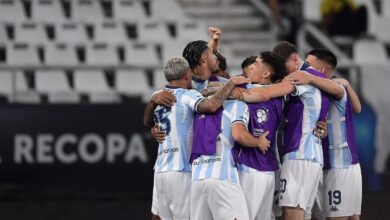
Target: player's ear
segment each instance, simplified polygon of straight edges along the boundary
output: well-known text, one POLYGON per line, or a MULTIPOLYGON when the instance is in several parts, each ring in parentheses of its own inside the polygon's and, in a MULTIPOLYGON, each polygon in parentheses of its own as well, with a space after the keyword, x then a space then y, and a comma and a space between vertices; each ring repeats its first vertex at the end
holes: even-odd
POLYGON ((272 73, 268 70, 263 74, 263 78, 265 79, 266 78, 270 78, 272 73))
POLYGON ((200 64, 205 63, 206 63, 207 59, 207 50, 204 52, 203 52, 200 58, 200 64))

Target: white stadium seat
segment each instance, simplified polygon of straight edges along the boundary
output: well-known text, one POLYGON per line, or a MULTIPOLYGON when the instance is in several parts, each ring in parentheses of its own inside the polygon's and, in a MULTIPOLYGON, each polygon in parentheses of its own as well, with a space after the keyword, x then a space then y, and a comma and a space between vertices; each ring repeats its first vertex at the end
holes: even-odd
POLYGON ((155 67, 159 65, 160 65, 160 63, 158 59, 157 53, 152 45, 144 43, 133 43, 135 44, 130 44, 126 45, 125 49, 125 63, 129 65, 140 67, 155 67))
POLYGON ((91 44, 87 45, 86 50, 86 64, 91 65, 104 66, 119 65, 119 57, 117 52, 117 48, 115 46, 104 43, 97 43, 95 44, 91 44))
POLYGON ((87 34, 85 29, 83 25, 78 23, 72 22, 69 22, 65 23, 61 23, 56 25, 55 34, 56 36, 55 41, 58 42, 63 43, 82 44, 86 44, 88 41, 87 34))
POLYGON ((65 44, 48 44, 44 46, 45 56, 45 64, 51 66, 75 66, 79 64, 75 48, 71 45, 65 44))
POLYGON ((20 66, 18 65, 25 66, 32 65, 32 66, 36 65, 40 65, 41 63, 38 56, 37 48, 34 46, 26 44, 20 43, 17 43, 13 44, 8 44, 7 47, 7 62, 5 62, 9 65, 13 65, 20 66))
POLYGON ((44 44, 48 42, 48 39, 45 28, 42 24, 33 22, 22 22, 24 23, 16 24, 15 27, 15 36, 14 40, 17 42, 33 44, 44 44))
POLYGON ((141 4, 142 4, 142 2, 137 0, 114 0, 113 2, 112 0, 113 6, 113 16, 116 20, 133 22, 136 21, 141 21, 147 19, 146 13, 144 9, 141 4))
POLYGON ((0 0, 0 21, 2 22, 11 23, 15 23, 22 22, 26 20, 26 16, 24 12, 22 4, 20 0, 0 0))
POLYGON ((38 21, 51 23, 55 23, 64 22, 65 19, 64 12, 61 6, 61 2, 57 0, 35 0, 31 1, 31 10, 32 18, 34 21, 38 21))

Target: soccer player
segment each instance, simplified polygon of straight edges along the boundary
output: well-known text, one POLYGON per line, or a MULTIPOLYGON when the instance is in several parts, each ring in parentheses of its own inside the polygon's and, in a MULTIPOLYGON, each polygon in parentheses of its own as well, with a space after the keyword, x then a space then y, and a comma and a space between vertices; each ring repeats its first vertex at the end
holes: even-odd
MULTIPOLYGON (((211 113, 216 111, 223 103, 231 91, 236 85, 249 82, 245 77, 232 77, 225 86, 209 99, 203 97, 200 93, 195 90, 189 90, 191 83, 192 73, 187 62, 184 58, 171 58, 164 67, 164 73, 167 80, 168 84, 164 89, 172 92, 176 98, 176 102, 172 107, 160 106, 153 106, 147 109, 155 109, 153 113, 155 122, 166 134, 166 139, 159 145, 158 154, 155 166, 155 184, 158 201, 158 213, 161 219, 189 219, 189 197, 191 178, 191 164, 188 162, 191 150, 193 112, 211 113)), ((151 102, 147 105, 155 105, 155 103, 151 102)), ((153 122, 148 122, 149 127, 153 122)), ((145 112, 150 115, 153 112, 145 112)))
MULTIPOLYGON (((249 115, 249 124, 240 123, 233 127, 233 137, 240 144, 235 146, 233 150, 233 156, 238 163, 238 167, 240 178, 240 183, 243 189, 248 206, 249 216, 249 220, 271 219, 275 187, 275 173, 279 168, 278 158, 276 156, 276 131, 282 119, 283 97, 273 98, 267 101, 256 103, 248 103, 249 115), (263 152, 259 149, 249 147, 245 147, 250 144, 247 129, 252 136, 257 137, 263 134, 267 134, 270 141, 270 147, 267 151, 263 152)), ((245 67, 247 76, 251 81, 253 86, 266 86, 281 81, 286 73, 285 65, 282 60, 270 52, 262 52, 249 67, 245 67)))
MULTIPOLYGON (((194 135, 192 152, 191 156, 192 166, 191 207, 191 220, 236 219, 248 219, 248 212, 245 197, 240 185, 238 172, 231 152, 234 142, 231 128, 241 123, 248 124, 248 113, 245 103, 238 101, 226 101, 223 106, 216 113, 207 115, 197 114, 194 120, 194 135)), ((263 136, 259 140, 253 137, 253 147, 267 148, 270 142, 263 136)))
MULTIPOLYGON (((324 173, 323 184, 320 188, 317 199, 319 207, 328 219, 353 220, 358 220, 361 212, 362 194, 362 180, 355 139, 352 116, 353 112, 358 113, 362 110, 358 96, 346 80, 334 78, 333 73, 337 65, 337 60, 335 56, 331 51, 324 49, 314 49, 308 53, 306 60, 312 67, 326 74, 329 79, 332 79, 340 84, 344 91, 342 99, 339 100, 331 99, 331 105, 328 120, 328 137, 323 141, 324 153, 324 173)), ((314 76, 309 76, 298 73, 290 75, 288 79, 296 82, 294 83, 309 83, 313 81, 314 76)))
MULTIPOLYGON (((289 94, 285 112, 286 122, 284 133, 284 141, 281 151, 283 158, 280 183, 279 196, 279 205, 283 207, 283 218, 290 220, 304 220, 304 211, 313 204, 319 181, 322 174, 322 166, 323 162, 322 147, 319 139, 312 133, 316 126, 316 122, 320 119, 324 119, 328 110, 329 99, 318 89, 311 85, 302 85, 294 86, 286 81, 266 87, 254 88, 243 94, 244 101, 257 102, 289 94)), ((288 74, 301 69, 305 69, 305 74, 313 74, 325 76, 312 68, 309 68, 298 55, 296 47, 292 44, 287 42, 282 42, 275 46, 273 52, 280 56, 284 60, 288 74)), ((325 91, 334 96, 340 99, 343 91, 336 83, 324 78, 320 78, 316 82, 316 86, 322 86, 325 91)))
POLYGON ((247 57, 243 60, 241 64, 242 74, 243 76, 248 77, 247 73, 251 70, 252 71, 254 65, 252 64, 255 64, 257 57, 258 56, 250 56, 248 57, 247 57))

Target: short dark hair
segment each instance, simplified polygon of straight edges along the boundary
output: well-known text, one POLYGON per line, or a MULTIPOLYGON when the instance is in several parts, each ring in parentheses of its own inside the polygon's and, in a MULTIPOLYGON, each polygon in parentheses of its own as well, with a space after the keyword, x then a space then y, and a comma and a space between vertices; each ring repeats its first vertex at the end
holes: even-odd
POLYGON ((244 70, 244 68, 245 68, 256 62, 256 60, 257 56, 250 56, 248 57, 247 57, 242 61, 241 66, 242 70, 244 70))
POLYGON ((280 57, 283 61, 284 62, 286 62, 293 53, 298 53, 298 51, 295 45, 291 43, 286 41, 283 41, 279 43, 274 47, 272 52, 280 57))
POLYGON ((226 58, 219 52, 215 50, 214 53, 219 63, 218 66, 221 71, 226 71, 227 67, 227 65, 226 58))
POLYGON ((337 64, 337 59, 336 57, 330 50, 322 48, 317 48, 312 50, 307 54, 310 55, 314 56, 318 59, 323 61, 328 64, 332 66, 333 69, 336 68, 337 64))
POLYGON ((208 45, 207 42, 200 40, 196 41, 193 41, 187 44, 183 51, 183 52, 182 56, 187 60, 189 64, 191 69, 192 69, 200 64, 199 63, 202 53, 208 49, 208 45))
POLYGON ((271 78, 270 77, 271 82, 275 82, 284 78, 286 74, 286 67, 284 61, 277 55, 272 52, 268 51, 264 52, 262 52, 260 53, 260 57, 265 64, 266 64, 272 69, 272 73, 271 78))

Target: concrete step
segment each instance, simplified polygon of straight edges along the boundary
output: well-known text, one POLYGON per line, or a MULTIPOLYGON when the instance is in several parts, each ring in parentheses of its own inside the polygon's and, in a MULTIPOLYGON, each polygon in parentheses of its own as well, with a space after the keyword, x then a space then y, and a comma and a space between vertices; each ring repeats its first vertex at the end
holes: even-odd
POLYGON ((184 8, 185 13, 188 15, 196 18, 201 17, 205 17, 209 18, 216 17, 234 17, 247 16, 256 12, 251 8, 247 6, 243 5, 239 5, 232 7, 231 6, 225 7, 213 7, 201 5, 200 6, 196 6, 184 8))
POLYGON ((264 20, 260 18, 253 19, 249 17, 243 17, 239 18, 235 18, 235 19, 230 18, 226 18, 220 19, 222 18, 199 18, 196 20, 201 21, 204 23, 208 26, 213 26, 221 28, 223 30, 236 30, 251 29, 258 30, 260 29, 266 24, 264 20))
POLYGON ((254 30, 252 31, 244 31, 240 32, 234 31, 235 32, 229 31, 225 31, 222 33, 221 42, 224 43, 230 43, 239 41, 250 42, 267 42, 273 39, 275 37, 274 36, 271 32, 254 30))

